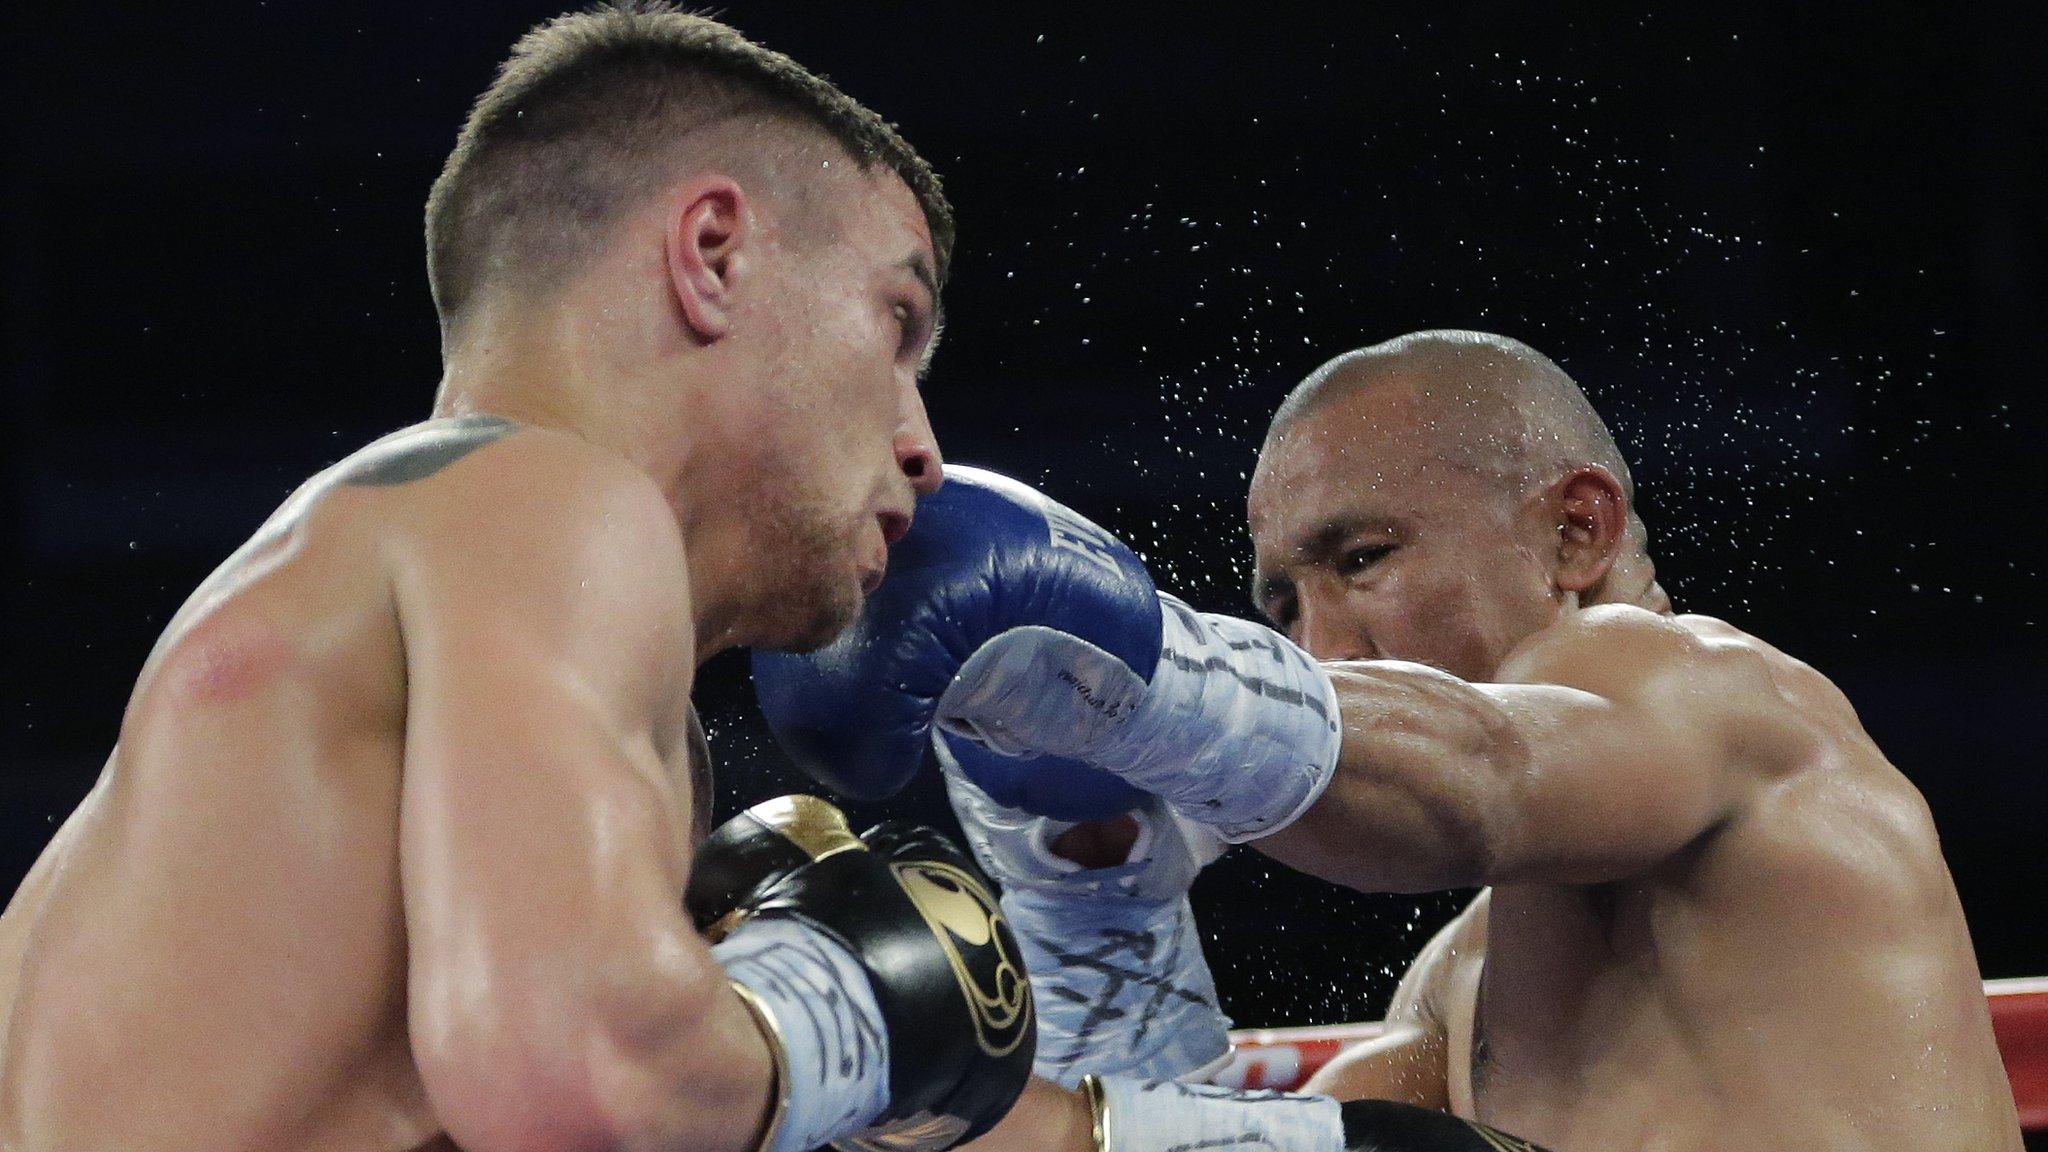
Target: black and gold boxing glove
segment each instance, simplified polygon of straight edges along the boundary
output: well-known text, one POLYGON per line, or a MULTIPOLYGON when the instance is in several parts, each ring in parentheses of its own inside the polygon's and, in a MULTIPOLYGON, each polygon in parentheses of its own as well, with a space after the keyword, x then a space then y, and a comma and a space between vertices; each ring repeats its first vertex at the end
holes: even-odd
POLYGON ((760 1147, 785 1152, 833 1141, 848 1149, 922 1150, 947 1148, 983 1133, 1008 1111, 1030 1075, 1036 1029, 1030 992, 1015 941, 984 878, 968 856, 933 830, 893 820, 855 838, 838 808, 823 800, 798 794, 758 804, 712 832, 698 850, 684 902, 778 1053, 778 1108, 760 1147))

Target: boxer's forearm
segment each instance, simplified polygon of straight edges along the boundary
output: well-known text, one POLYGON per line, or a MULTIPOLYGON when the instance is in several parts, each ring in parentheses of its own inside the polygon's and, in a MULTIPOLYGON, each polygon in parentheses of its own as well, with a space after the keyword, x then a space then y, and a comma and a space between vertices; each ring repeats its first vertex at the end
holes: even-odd
POLYGON ((1401 662, 1372 661, 1325 664, 1336 690, 1344 730, 1338 766, 1322 795, 1290 826, 1252 843, 1265 853, 1301 871, 1362 891, 1419 892, 1482 884, 1506 828, 1507 798, 1525 750, 1509 711, 1479 687, 1425 666, 1401 662))
POLYGON ((707 1152, 743 1152, 756 1146, 777 1087, 769 1043, 707 954, 672 967, 665 980, 612 979, 595 1004, 540 1003, 540 994, 490 981, 502 1003, 477 1009, 487 1020, 462 1020, 415 1000, 411 1006, 414 1055, 438 1119, 455 1141, 478 1152, 529 1148, 599 1146, 703 1149, 707 1152))
POLYGON ((1328 785, 1295 823, 1260 844, 1277 859, 1331 881, 1365 891, 1416 891, 1530 880, 1588 885, 1637 874, 1678 852, 1727 816, 1755 775, 1748 768, 1799 744, 1799 730, 1768 679, 1707 649, 1699 639, 1645 613, 1595 616, 1517 664, 1516 675, 1506 682, 1472 683, 1425 666, 1386 660, 1326 664, 1342 727, 1342 744, 1328 785), (1731 757, 1731 741, 1747 750, 1731 757))
POLYGON ((1006 1117, 981 1138, 963 1147, 974 1152, 1098 1152, 1093 1133, 1093 1116, 1086 1098, 1081 1091, 1065 1089, 1046 1081, 1033 1079, 1006 1117))

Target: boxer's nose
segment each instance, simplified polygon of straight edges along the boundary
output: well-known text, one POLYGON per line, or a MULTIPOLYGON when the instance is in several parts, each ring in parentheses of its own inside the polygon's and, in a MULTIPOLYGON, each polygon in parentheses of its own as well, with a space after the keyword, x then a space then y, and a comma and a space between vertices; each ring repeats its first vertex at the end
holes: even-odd
POLYGON ((1292 629, 1294 641, 1319 661, 1374 659, 1376 650, 1360 624, 1325 596, 1314 595, 1304 587, 1298 592, 1297 615, 1292 629))
POLYGON ((936 439, 920 396, 912 386, 906 406, 905 416, 895 435, 894 448, 898 466, 918 495, 929 495, 943 483, 943 465, 936 439))

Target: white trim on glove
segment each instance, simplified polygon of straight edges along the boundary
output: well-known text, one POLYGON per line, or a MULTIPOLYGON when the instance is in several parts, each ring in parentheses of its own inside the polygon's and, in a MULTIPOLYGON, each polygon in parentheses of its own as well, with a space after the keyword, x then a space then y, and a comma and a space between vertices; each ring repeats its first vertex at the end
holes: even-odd
POLYGON ((1096 1121, 1096 1138, 1102 1152, 1173 1152, 1195 1148, 1210 1152, 1345 1152, 1342 1108, 1333 1098, 1267 1091, 1239 1091, 1208 1085, 1118 1077, 1090 1078, 1084 1084, 1096 1121))
POLYGON ((1149 684, 1116 656, 1067 632, 1038 625, 1009 629, 972 653, 938 702, 938 726, 1008 755, 1054 754, 1092 764, 1170 802, 1176 809, 1234 843, 1268 835, 1288 825, 1318 799, 1335 770, 1342 739, 1336 692, 1322 667, 1285 637, 1251 621, 1196 612, 1172 596, 1161 594, 1162 652, 1149 684))

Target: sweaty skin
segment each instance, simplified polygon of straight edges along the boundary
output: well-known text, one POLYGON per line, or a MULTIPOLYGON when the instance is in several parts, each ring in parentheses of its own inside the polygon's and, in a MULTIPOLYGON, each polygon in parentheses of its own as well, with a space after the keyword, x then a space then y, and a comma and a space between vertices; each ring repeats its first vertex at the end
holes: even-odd
MULTIPOLYGON (((134 1148, 144 1132, 160 1147, 354 1149, 448 1146, 415 1060, 407 1011, 409 929, 434 934, 423 900, 473 900, 458 855, 558 853, 593 882, 586 907, 568 891, 533 890, 457 914, 544 919, 570 942, 600 930, 663 938, 705 964, 673 906, 686 872, 694 807, 688 754, 691 618, 680 544, 654 486, 573 439, 470 416, 395 434, 311 481, 188 600, 143 668, 107 768, 0 919, 0 1018, 8 1022, 0 1085, 0 1146, 134 1148), (535 691, 528 678, 559 678, 572 692, 535 691), (513 760, 546 748, 556 763, 513 760)), ((766 1080, 765 1051, 739 1004, 717 1000, 698 1023, 743 1072, 705 1086, 740 1112, 760 1109, 744 1073, 766 1080)), ((601 993, 602 937, 544 958, 551 964, 588 963, 601 993)), ((494 961, 474 957, 470 995, 490 995, 494 961)), ((503 868, 495 882, 518 887, 548 872, 503 868)))
POLYGON ((690 688, 697 662, 733 643, 817 643, 844 626, 940 465, 916 384, 931 341, 931 241, 912 193, 891 175, 846 164, 810 205, 828 217, 829 247, 812 251, 781 236, 771 206, 716 174, 683 183, 619 227, 624 239, 560 294, 482 314, 450 356, 437 419, 389 436, 312 479, 198 589, 168 626, 138 678, 108 765, 0 915, 0 1148, 225 1151, 630 1148, 749 1149, 758 1140, 774 1083, 768 1044, 681 909, 691 853, 709 798, 692 785, 690 688), (679 334, 676 317, 693 309, 717 321, 679 334))
POLYGON ((1418 891, 1482 884, 1490 889, 1427 948, 1404 983, 1387 1036, 1322 1073, 1314 1090, 1433 1103, 1564 1152, 1707 1149, 2020 1149, 2017 1121, 1964 919, 1925 802, 1872 742, 1843 694, 1814 669, 1724 622, 1670 612, 1627 508, 1627 482, 1588 453, 1543 462, 1506 486, 1469 441, 1475 434, 1569 444, 1553 409, 1519 377, 1555 367, 1513 341, 1482 347, 1456 334, 1375 349, 1332 373, 1340 385, 1269 437, 1250 496, 1263 606, 1291 636, 1329 664, 1346 722, 1340 766, 1329 789, 1298 823, 1257 845, 1290 865, 1364 891, 1418 891))

